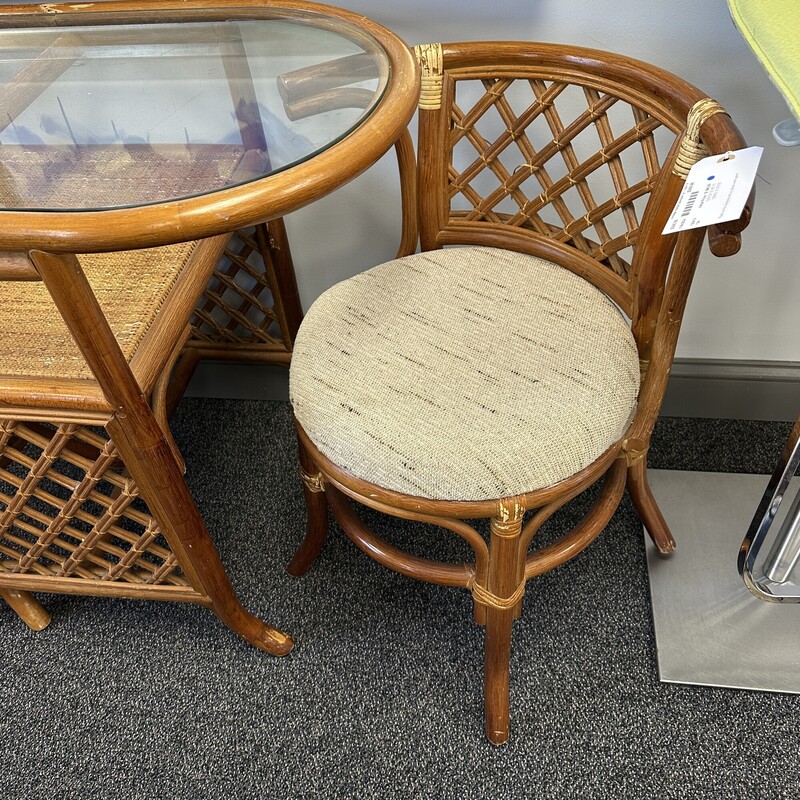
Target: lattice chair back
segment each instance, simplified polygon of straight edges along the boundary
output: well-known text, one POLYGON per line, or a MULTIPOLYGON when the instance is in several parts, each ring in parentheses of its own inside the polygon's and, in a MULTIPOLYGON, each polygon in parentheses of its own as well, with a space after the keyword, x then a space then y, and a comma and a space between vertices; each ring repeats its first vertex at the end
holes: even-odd
MULTIPOLYGON (((695 266, 700 247, 679 244, 681 237, 660 235, 663 225, 680 191, 681 180, 670 180, 690 109, 705 96, 693 86, 651 65, 593 50, 547 44, 494 42, 420 46, 415 48, 423 66, 419 153, 421 238, 424 251, 448 245, 488 244, 544 257, 574 271, 608 294, 632 320, 642 356, 647 361, 657 315, 653 300, 661 295, 672 255, 677 251, 689 271, 695 266)), ((704 144, 696 139, 695 157, 745 146, 740 134, 719 106, 706 103, 700 109, 704 144)), ((714 232, 715 251, 726 255, 739 244, 731 239, 741 227, 714 232)), ((704 231, 683 235, 684 240, 696 240, 704 231)))

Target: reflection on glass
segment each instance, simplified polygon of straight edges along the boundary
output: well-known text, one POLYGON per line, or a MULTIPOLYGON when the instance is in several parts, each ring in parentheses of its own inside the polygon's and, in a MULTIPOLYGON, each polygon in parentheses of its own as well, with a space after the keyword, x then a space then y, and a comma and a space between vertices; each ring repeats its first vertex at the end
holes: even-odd
POLYGON ((376 42, 343 23, 295 13, 285 18, 248 20, 0 31, 0 206, 13 209, 82 209, 130 206, 202 194, 227 186, 254 180, 305 160, 346 136, 379 101, 388 80, 386 59, 376 42))

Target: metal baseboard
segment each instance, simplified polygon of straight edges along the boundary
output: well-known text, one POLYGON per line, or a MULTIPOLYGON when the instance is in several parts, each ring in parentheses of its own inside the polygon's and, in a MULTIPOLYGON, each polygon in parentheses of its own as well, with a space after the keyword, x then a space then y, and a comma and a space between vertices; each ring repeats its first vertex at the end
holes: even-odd
POLYGON ((675 359, 661 414, 665 416, 763 420, 768 421, 794 421, 800 409, 800 363, 792 362, 685 359, 675 359))
POLYGON ((186 396, 197 397, 248 400, 271 400, 288 401, 289 397, 288 371, 286 367, 276 365, 240 362, 228 362, 207 360, 199 363, 186 391, 186 396))
MULTIPOLYGON (((670 557, 661 557, 647 538, 648 565, 660 678, 664 682, 793 693, 800 693, 800 605, 764 603, 745 588, 736 566, 739 547, 768 481, 769 476, 649 470, 652 490, 679 546, 670 557)), ((800 576, 792 575, 785 585, 787 595, 797 594, 800 576)), ((782 508, 773 527, 776 531, 787 508, 782 508)), ((800 478, 796 478, 790 491, 795 491, 800 478)))

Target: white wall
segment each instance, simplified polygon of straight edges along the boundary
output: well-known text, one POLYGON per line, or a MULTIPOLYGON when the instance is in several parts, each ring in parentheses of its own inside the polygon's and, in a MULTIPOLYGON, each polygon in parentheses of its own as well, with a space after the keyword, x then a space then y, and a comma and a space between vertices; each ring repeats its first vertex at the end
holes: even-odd
MULTIPOLYGON (((365 0, 343 0, 339 4, 379 21, 413 44, 423 42, 498 39, 521 39, 568 43, 615 51, 653 63, 694 83, 726 107, 749 143, 764 146, 754 219, 744 238, 741 252, 733 258, 717 259, 706 252, 701 260, 682 331, 678 356, 691 358, 800 361, 800 330, 796 321, 800 299, 800 257, 795 246, 800 214, 796 200, 800 192, 800 149, 777 146, 771 135, 771 127, 791 113, 732 23, 725 0, 670 0, 666 3, 625 0, 365 0)), ((302 299, 305 308, 329 285, 392 256, 399 236, 396 169, 389 155, 369 171, 344 188, 287 219, 302 299)))

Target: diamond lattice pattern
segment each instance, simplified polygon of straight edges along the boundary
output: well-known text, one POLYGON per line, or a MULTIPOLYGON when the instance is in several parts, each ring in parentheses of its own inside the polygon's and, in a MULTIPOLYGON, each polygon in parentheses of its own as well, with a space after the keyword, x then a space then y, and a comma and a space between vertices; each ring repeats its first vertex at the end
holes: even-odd
POLYGON ((101 581, 113 581, 153 585, 164 584, 186 586, 187 581, 157 524, 140 498, 136 484, 126 473, 113 444, 102 430, 71 424, 56 425, 0 419, 0 572, 101 581))
POLYGON ((657 118, 625 101, 588 86, 540 80, 502 78, 456 81, 456 100, 452 107, 450 187, 451 213, 461 219, 504 223, 525 228, 569 244, 627 279, 644 208, 661 166, 659 151, 666 153, 665 141, 673 137, 657 118))
POLYGON ((192 320, 192 339, 197 342, 264 344, 276 348, 286 347, 280 324, 273 291, 274 276, 270 274, 272 263, 267 244, 258 240, 259 235, 268 235, 263 226, 261 231, 254 229, 239 230, 234 234, 195 311, 192 320))

